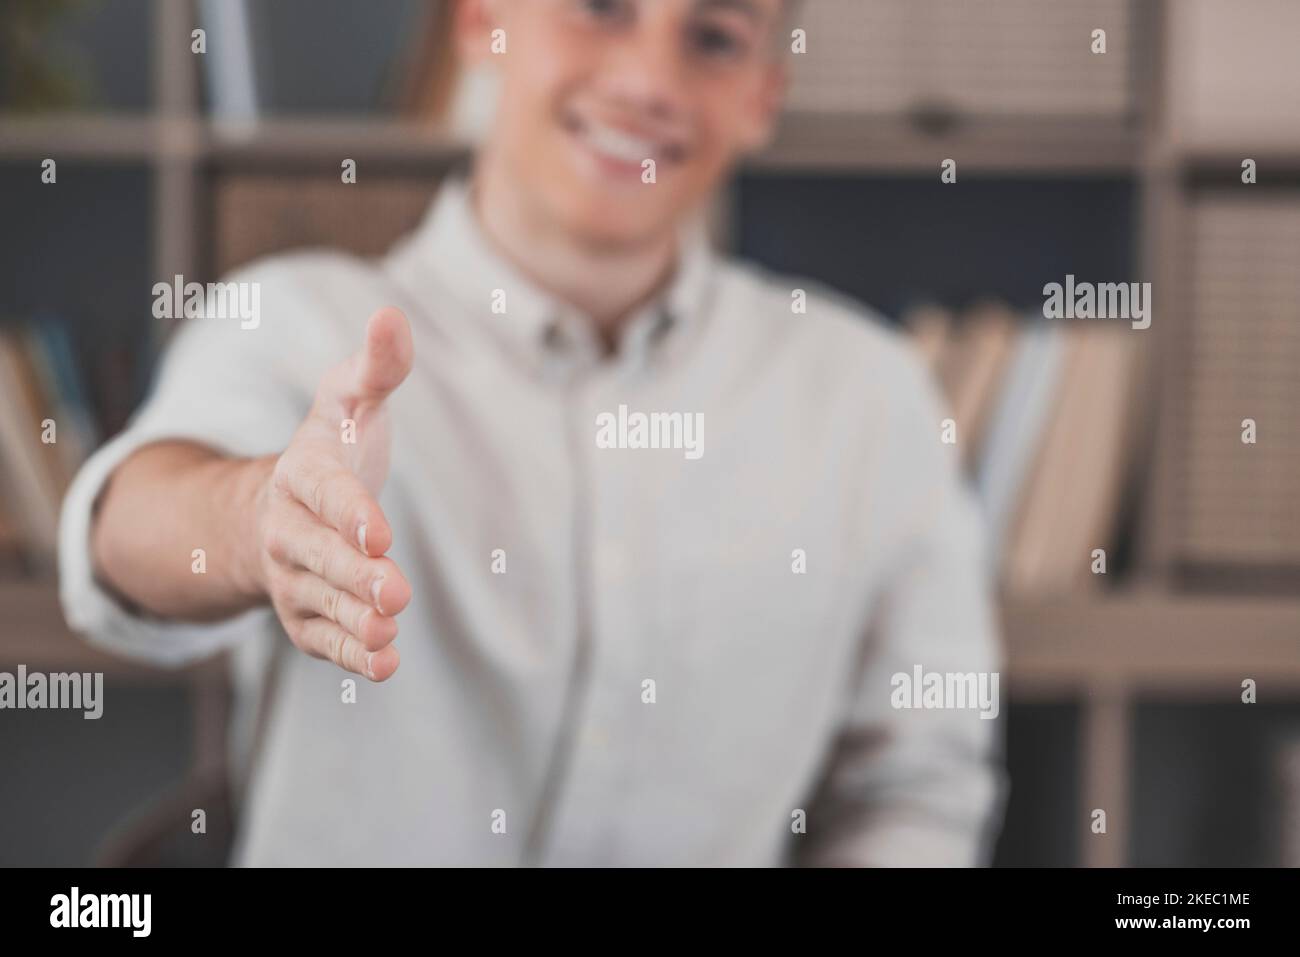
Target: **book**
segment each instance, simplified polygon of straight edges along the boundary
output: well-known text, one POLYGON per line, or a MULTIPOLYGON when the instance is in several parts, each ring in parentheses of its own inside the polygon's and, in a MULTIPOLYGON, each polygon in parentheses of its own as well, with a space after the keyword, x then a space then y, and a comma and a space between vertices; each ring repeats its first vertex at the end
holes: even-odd
POLYGON ((52 564, 57 544, 58 515, 63 488, 55 451, 41 442, 42 404, 35 383, 35 375, 29 366, 20 341, 14 331, 0 333, 0 459, 5 464, 0 478, 6 498, 6 510, 20 531, 25 548, 38 566, 52 564))
POLYGON ((969 468, 977 461, 999 384, 1019 333, 1019 322, 1010 310, 998 303, 986 303, 969 310, 951 350, 944 357, 955 356, 955 360, 943 366, 951 378, 948 384, 954 418, 958 425, 963 460, 969 468))
POLYGON ((1040 590, 1064 590, 1100 586, 1106 579, 1090 572, 1092 550, 1103 547, 1109 561, 1117 551, 1118 516, 1133 455, 1132 437, 1135 430, 1129 411, 1137 362, 1137 341, 1126 328, 1105 325, 1088 328, 1095 340, 1089 370, 1087 416, 1080 428, 1079 445, 1086 450, 1086 459, 1070 476, 1068 508, 1057 508, 1057 542, 1053 561, 1042 566, 1043 576, 1037 584, 1040 590))
POLYGON ((1043 593, 1086 587, 1100 580, 1090 572, 1093 548, 1105 548, 1109 557, 1114 553, 1113 531, 1128 457, 1126 402, 1130 394, 1135 342, 1125 329, 1080 322, 1067 327, 1070 342, 1059 402, 1025 491, 1003 567, 1003 583, 1009 591, 1043 593))
POLYGON ((260 108, 258 76, 254 40, 253 15, 247 0, 199 0, 200 22, 206 33, 206 52, 203 58, 212 117, 217 119, 250 123, 258 119, 260 108))
POLYGON ((975 470, 975 486, 985 517, 988 554, 993 567, 1000 567, 1005 543, 1026 478, 1055 406, 1066 348, 1065 334, 1057 323, 1027 320, 1016 342, 999 386, 990 417, 986 439, 980 452, 975 470))
POLYGON ((1055 510, 1070 507, 1063 493, 1068 481, 1068 470, 1076 464, 1074 440, 1087 413, 1086 404, 1089 376, 1088 355, 1091 343, 1081 322, 1064 325, 1066 344, 1056 398, 1040 444, 1029 466, 1022 491, 1011 519, 1001 570, 1001 580, 1007 591, 1032 592, 1036 573, 1035 563, 1044 560, 1044 552, 1052 547, 1052 524, 1055 510))
POLYGON ((55 377, 57 391, 67 403, 92 447, 98 444, 100 438, 91 407, 81 368, 77 360, 71 333, 66 322, 59 316, 42 316, 34 321, 30 327, 38 339, 47 356, 55 377))
POLYGON ((46 413, 54 422, 56 440, 51 447, 56 453, 57 484, 63 491, 95 446, 95 431, 80 383, 80 377, 72 361, 71 348, 62 325, 57 319, 47 318, 27 325, 20 334, 20 343, 36 379, 35 385, 46 413))

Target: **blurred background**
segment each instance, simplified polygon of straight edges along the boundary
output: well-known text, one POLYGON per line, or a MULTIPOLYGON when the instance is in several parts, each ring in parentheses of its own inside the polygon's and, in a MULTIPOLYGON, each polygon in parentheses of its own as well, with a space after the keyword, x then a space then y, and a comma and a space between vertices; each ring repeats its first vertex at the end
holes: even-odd
MULTIPOLYGON (((813 277, 871 305, 912 335, 948 394, 997 553, 1007 649, 1005 724, 1012 790, 996 864, 1093 866, 1300 865, 1300 257, 1300 4, 1289 0, 803 0, 807 52, 791 58, 796 78, 777 142, 738 172, 710 214, 718 245, 781 270, 813 277), (1155 315, 1146 332, 1117 321, 1044 322, 1043 285, 1069 276, 1092 282, 1152 282, 1155 315), (1092 833, 1092 808, 1107 810, 1107 833, 1092 833), (940 182, 941 163, 956 160, 956 184, 940 182), (1242 703, 1245 680, 1257 682, 1257 703, 1242 703), (1241 441, 1245 418, 1256 421, 1256 442, 1241 441), (1242 182, 1247 158, 1258 182, 1242 182)), ((53 561, 58 500, 80 458, 119 430, 145 393, 169 323, 151 317, 152 285, 178 274, 203 283, 256 256, 305 244, 376 254, 416 224, 443 176, 463 162, 491 109, 491 83, 461 72, 448 54, 440 0, 5 0, 0 18, 0 669, 104 671, 111 705, 97 722, 73 712, 0 711, 0 864, 222 863, 232 812, 225 800, 241 772, 229 725, 249 718, 224 661, 170 673, 107 658, 70 635, 59 611, 53 561), (209 807, 209 842, 185 841, 193 806, 209 807), (340 190, 340 162, 357 160, 358 184, 340 190), (39 443, 39 421, 59 421, 57 446, 39 443), (45 159, 56 160, 57 189, 41 182, 45 159), (192 53, 194 28, 203 27, 207 53, 192 53)))

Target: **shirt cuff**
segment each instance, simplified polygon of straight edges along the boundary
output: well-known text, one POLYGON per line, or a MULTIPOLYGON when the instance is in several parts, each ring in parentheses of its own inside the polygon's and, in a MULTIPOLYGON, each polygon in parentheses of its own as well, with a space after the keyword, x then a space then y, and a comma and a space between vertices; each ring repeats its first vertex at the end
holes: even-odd
POLYGON ((215 623, 191 623, 152 618, 127 609, 95 579, 90 544, 92 514, 98 496, 114 470, 137 449, 160 440, 196 441, 219 449, 227 443, 166 428, 132 427, 101 448, 82 466, 64 498, 59 529, 59 593, 64 615, 70 628, 106 650, 161 666, 180 667, 227 649, 264 627, 270 614, 268 609, 254 609, 215 623))

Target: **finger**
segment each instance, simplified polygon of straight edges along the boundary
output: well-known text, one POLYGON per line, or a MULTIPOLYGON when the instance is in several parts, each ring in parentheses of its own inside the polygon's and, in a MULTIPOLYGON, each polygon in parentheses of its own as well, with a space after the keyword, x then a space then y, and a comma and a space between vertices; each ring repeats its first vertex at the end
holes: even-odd
POLYGON ((400 660, 396 647, 391 644, 377 651, 369 651, 354 637, 350 635, 335 623, 324 618, 311 618, 304 622, 298 634, 299 645, 309 653, 329 660, 345 670, 367 677, 374 681, 384 681, 394 673, 400 660))
POLYGON ((405 379, 412 369, 414 349, 409 323, 401 311, 393 307, 383 307, 373 314, 368 321, 361 349, 328 372, 322 382, 318 395, 318 405, 325 399, 325 407, 339 406, 350 408, 360 402, 380 402, 387 398, 405 379))
POLYGON ((398 625, 394 618, 379 613, 375 608, 307 571, 288 576, 283 595, 293 608, 304 617, 319 616, 334 622, 360 641, 367 651, 375 651, 391 643, 397 637, 398 625))
POLYGON ((306 570, 338 588, 344 589, 363 602, 373 606, 384 615, 393 616, 404 610, 411 598, 411 587, 395 563, 387 558, 368 558, 349 545, 338 532, 320 523, 303 507, 302 520, 282 523, 268 541, 268 550, 278 563, 306 570))
POLYGON ((364 345, 359 357, 355 387, 359 399, 383 400, 404 381, 411 371, 414 351, 412 335, 406 316, 396 307, 384 307, 373 314, 368 321, 364 345))
POLYGON ((344 539, 368 555, 381 555, 391 546, 392 533, 381 508, 359 478, 352 472, 328 458, 300 455, 283 461, 276 471, 276 485, 302 504, 324 523, 341 534, 344 539))

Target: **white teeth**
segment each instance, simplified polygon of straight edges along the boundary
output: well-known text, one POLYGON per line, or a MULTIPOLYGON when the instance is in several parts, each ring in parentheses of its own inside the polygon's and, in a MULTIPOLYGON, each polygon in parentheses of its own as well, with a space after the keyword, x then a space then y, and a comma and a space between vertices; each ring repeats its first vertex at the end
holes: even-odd
POLYGON ((585 139, 595 149, 621 161, 638 164, 656 155, 656 145, 649 141, 606 126, 588 125, 585 139))

